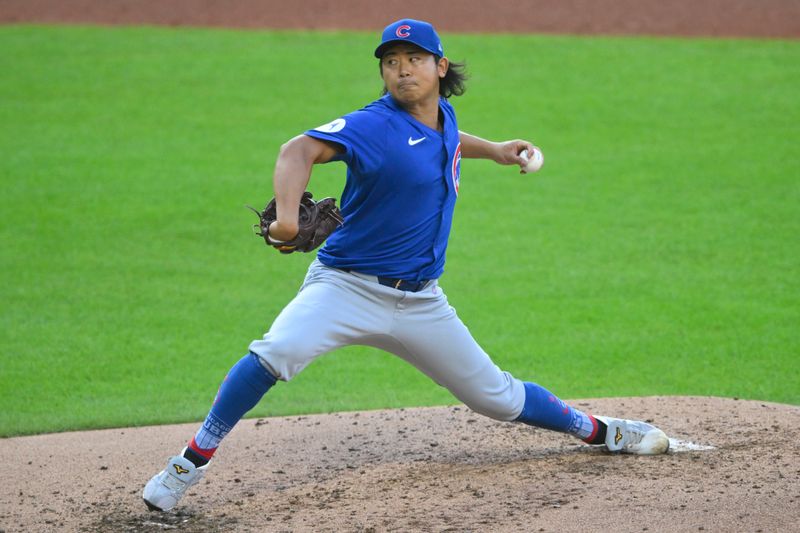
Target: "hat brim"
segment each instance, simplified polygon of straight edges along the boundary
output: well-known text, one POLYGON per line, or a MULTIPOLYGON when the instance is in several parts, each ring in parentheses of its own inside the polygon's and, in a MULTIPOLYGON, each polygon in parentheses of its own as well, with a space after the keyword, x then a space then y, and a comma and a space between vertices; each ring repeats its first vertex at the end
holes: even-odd
POLYGON ((377 47, 374 53, 375 57, 381 59, 387 49, 396 44, 411 44, 433 55, 439 55, 439 52, 428 48, 410 40, 411 39, 394 39, 396 40, 387 41, 383 43, 377 47))

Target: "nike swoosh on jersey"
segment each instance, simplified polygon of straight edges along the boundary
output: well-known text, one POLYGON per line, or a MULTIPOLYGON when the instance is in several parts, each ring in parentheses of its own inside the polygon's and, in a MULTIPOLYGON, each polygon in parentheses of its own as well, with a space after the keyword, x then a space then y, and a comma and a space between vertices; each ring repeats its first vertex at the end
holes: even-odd
POLYGON ((413 146, 421 142, 427 138, 425 137, 423 137, 419 139, 412 139, 412 137, 409 137, 408 141, 408 145, 411 146, 413 146))

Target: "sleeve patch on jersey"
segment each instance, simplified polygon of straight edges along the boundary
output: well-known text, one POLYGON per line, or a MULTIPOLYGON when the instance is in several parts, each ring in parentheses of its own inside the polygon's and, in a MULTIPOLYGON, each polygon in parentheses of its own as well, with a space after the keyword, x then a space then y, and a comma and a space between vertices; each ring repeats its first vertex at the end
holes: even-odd
POLYGON ((326 124, 319 126, 313 130, 326 133, 335 133, 343 130, 346 124, 346 120, 343 118, 338 118, 326 124))

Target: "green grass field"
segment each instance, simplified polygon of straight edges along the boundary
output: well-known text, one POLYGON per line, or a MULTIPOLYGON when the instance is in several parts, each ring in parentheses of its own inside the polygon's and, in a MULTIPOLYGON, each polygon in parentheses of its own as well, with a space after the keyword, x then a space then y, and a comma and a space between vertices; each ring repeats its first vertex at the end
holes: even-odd
MULTIPOLYGON (((538 175, 521 176, 513 169, 475 160, 463 162, 461 190, 443 286, 465 323, 498 364, 521 378, 537 381, 565 398, 642 395, 721 395, 800 404, 800 43, 787 41, 444 35, 445 49, 453 60, 467 59, 472 78, 466 95, 454 100, 462 129, 491 139, 530 138, 543 148, 547 165, 538 175)), ((262 245, 249 229, 255 218, 243 204, 263 205, 271 194, 271 172, 281 142, 377 98, 380 87, 372 34, 228 31, 179 29, 4 26, 0 28, 0 158, 1 196, 0 435, 201 420, 224 374, 294 295, 311 255, 280 256, 262 245)), ((290 383, 275 387, 251 415, 268 415, 455 403, 454 397, 390 355, 355 347, 322 358, 290 383)), ((316 169, 310 186, 317 196, 340 195, 345 167, 334 164, 316 169)))

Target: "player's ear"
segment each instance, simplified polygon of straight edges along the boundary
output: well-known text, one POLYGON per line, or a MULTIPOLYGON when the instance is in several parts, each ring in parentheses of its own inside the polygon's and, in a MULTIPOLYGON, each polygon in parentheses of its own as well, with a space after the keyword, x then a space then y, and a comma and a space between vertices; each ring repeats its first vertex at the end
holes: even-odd
POLYGON ((446 75, 449 68, 449 60, 445 57, 440 57, 437 64, 438 74, 439 78, 444 78, 446 75))

